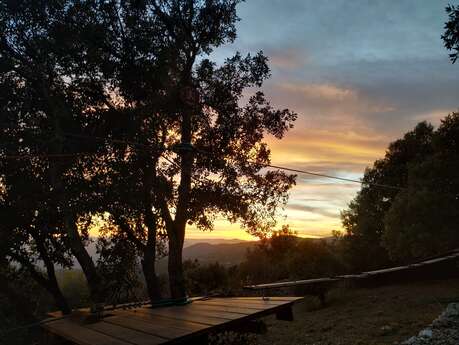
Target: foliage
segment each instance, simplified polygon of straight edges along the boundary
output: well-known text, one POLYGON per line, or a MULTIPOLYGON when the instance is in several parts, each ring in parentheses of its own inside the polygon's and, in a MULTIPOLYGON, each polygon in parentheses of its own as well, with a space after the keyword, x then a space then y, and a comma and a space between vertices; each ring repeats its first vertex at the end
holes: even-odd
POLYGON ((452 113, 442 120, 441 125, 434 133, 432 143, 432 154, 423 161, 410 167, 407 189, 399 194, 385 217, 385 230, 384 243, 393 257, 400 260, 406 260, 424 257, 444 252, 459 246, 459 234, 457 230, 457 223, 459 219, 459 181, 456 173, 459 167, 459 113, 452 113))
POLYGON ((35 176, 33 171, 27 169, 27 165, 17 163, 12 171, 10 165, 3 165, 3 180, 6 186, 6 190, 0 202, 0 216, 3 220, 0 226, 0 254, 15 265, 19 265, 29 272, 30 276, 45 288, 55 298, 59 308, 65 312, 69 312, 69 306, 62 295, 56 280, 55 266, 68 268, 72 265, 71 254, 65 237, 61 235, 62 220, 58 216, 48 191, 46 190, 48 186, 35 176))
POLYGON ((33 323, 44 317, 48 304, 51 302, 45 299, 46 295, 44 290, 32 279, 27 271, 18 269, 10 265, 3 261, 0 265, 0 279, 2 283, 0 287, 0 334, 2 334, 0 341, 1 344, 13 344, 24 345, 32 343, 39 331, 37 327, 22 329, 15 329, 22 326, 33 323))
POLYGON ((445 24, 444 28, 445 30, 441 37, 443 39, 445 47, 449 50, 453 52, 449 54, 452 63, 455 63, 458 57, 459 51, 459 7, 452 5, 448 5, 446 8, 446 12, 448 15, 448 20, 445 24))
POLYGON ((97 246, 99 257, 97 264, 98 270, 106 282, 106 293, 107 295, 106 302, 112 304, 116 304, 136 301, 140 300, 139 291, 142 285, 138 278, 138 254, 134 245, 123 238, 113 237, 109 239, 102 237, 98 241, 97 246))
MULTIPOLYGON (((91 143, 77 143, 65 139, 64 134, 70 132, 80 132, 91 120, 91 108, 100 106, 103 89, 94 81, 96 74, 84 57, 87 52, 76 40, 77 30, 69 30, 76 23, 75 10, 82 4, 71 1, 4 1, 0 6, 0 88, 0 128, 2 139, 0 148, 1 162, 0 171, 8 199, 14 201, 13 206, 7 199, 3 205, 14 207, 17 211, 11 221, 16 222, 21 211, 26 210, 28 219, 37 223, 32 230, 22 227, 16 231, 21 237, 11 237, 15 247, 21 247, 34 232, 42 231, 34 237, 35 245, 28 245, 27 249, 32 252, 42 247, 40 258, 45 262, 49 279, 53 280, 52 264, 61 264, 70 250, 80 263, 87 277, 93 301, 102 300, 102 283, 94 265, 84 246, 89 234, 78 229, 79 218, 87 216, 94 206, 94 194, 89 190, 87 169, 92 166, 93 158, 89 155, 81 160, 81 153, 94 151, 91 143)), ((56 300, 62 299, 60 304, 65 305, 55 284, 49 285, 37 275, 32 275, 53 290, 56 300)), ((4 229, 4 234, 13 235, 13 229, 4 229)))
POLYGON ((267 238, 258 246, 248 252, 245 260, 240 266, 241 274, 245 283, 262 283, 271 282, 288 279, 306 279, 334 275, 339 273, 343 273, 345 269, 336 250, 336 244, 331 241, 299 238, 285 226, 282 230, 275 232, 271 238, 267 238))
POLYGON ((405 188, 408 184, 409 172, 410 167, 426 159, 432 153, 433 127, 429 124, 421 122, 411 131, 405 134, 403 138, 395 141, 389 145, 384 158, 376 161, 372 167, 366 170, 362 181, 370 184, 364 184, 354 199, 349 205, 348 209, 342 212, 342 222, 346 232, 343 240, 346 251, 347 260, 355 271, 374 269, 391 264, 386 248, 382 244, 382 237, 385 229, 384 216, 393 203, 401 188, 405 188), (393 186, 393 188, 382 187, 379 185, 386 185, 393 186))
POLYGON ((343 264, 340 247, 341 241, 331 239, 321 240, 300 238, 287 227, 283 227, 280 231, 275 231, 271 237, 267 237, 251 249, 247 250, 244 260, 238 265, 227 266, 217 263, 204 264, 196 260, 185 260, 184 269, 188 293, 195 296, 208 295, 216 293, 222 295, 239 295, 244 294, 243 285, 273 282, 283 280, 305 279, 336 275, 346 273, 348 268, 343 264))
POLYGON ((234 293, 242 287, 238 266, 233 266, 227 267, 217 262, 213 263, 203 264, 196 260, 188 260, 184 261, 184 270, 188 293, 193 296, 217 294, 229 295, 234 293))
POLYGON ((400 139, 390 145, 384 159, 376 161, 373 167, 365 172, 364 181, 398 187, 400 189, 386 188, 375 185, 364 185, 347 210, 342 213, 343 225, 347 232, 343 239, 347 257, 353 267, 359 270, 380 267, 388 264, 388 257, 395 262, 404 262, 444 252, 457 247, 459 243, 456 228, 458 217, 459 183, 455 173, 459 166, 458 142, 459 114, 453 113, 442 120, 441 124, 435 131, 430 124, 422 122, 400 139))
POLYGON ((24 184, 24 189, 38 193, 33 183, 40 187, 51 203, 45 205, 46 224, 49 228, 54 216, 58 221, 57 229, 66 246, 78 260, 87 279, 92 301, 99 302, 105 299, 103 278, 85 248, 88 232, 78 230, 79 219, 89 220, 95 214, 109 214, 119 234, 131 242, 142 256, 142 265, 151 299, 158 298, 154 268, 157 235, 167 233, 169 241, 169 275, 172 297, 183 297, 185 292, 182 270, 181 253, 187 224, 194 224, 203 229, 211 229, 216 215, 222 215, 233 222, 238 220, 253 234, 264 234, 274 225, 278 205, 285 202, 294 177, 279 171, 260 172, 271 156, 263 136, 270 134, 280 139, 291 126, 297 115, 287 109, 279 110, 272 107, 259 89, 269 74, 266 57, 261 53, 244 56, 238 53, 219 66, 207 58, 215 48, 235 40, 238 0, 186 1, 29 1, 19 2, 5 2, 0 5, 0 100, 2 143, 0 153, 3 157, 24 156, 22 160, 12 159, 2 160, 2 180, 12 197, 23 197, 24 191, 11 187, 21 182, 4 175, 4 171, 28 171, 33 177, 32 183, 24 184), (242 104, 243 91, 249 87, 255 90, 246 104, 242 104))

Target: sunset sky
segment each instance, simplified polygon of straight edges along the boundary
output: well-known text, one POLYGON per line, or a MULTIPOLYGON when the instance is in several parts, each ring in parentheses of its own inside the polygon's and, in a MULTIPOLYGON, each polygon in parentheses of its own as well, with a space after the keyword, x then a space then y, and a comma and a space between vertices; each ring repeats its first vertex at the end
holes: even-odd
MULTIPOLYGON (((244 53, 262 51, 269 57, 273 76, 262 88, 275 106, 295 110, 299 115, 294 129, 281 141, 269 140, 273 164, 355 179, 362 177, 365 167, 370 166, 375 159, 382 157, 388 144, 401 136, 418 122, 424 119, 438 125, 440 118, 458 109, 459 65, 451 65, 440 37, 446 17, 444 9, 449 1, 431 0, 322 0, 250 0, 237 6, 241 20, 238 26, 238 38, 234 44, 220 48, 213 56, 218 62, 238 51, 244 53)), ((299 175, 296 186, 291 190, 289 202, 278 224, 288 224, 302 236, 328 236, 332 230, 341 230, 339 215, 358 190, 360 185, 299 175)), ((231 225, 224 221, 218 221, 212 233, 188 229, 187 238, 250 238, 237 224, 231 225)))

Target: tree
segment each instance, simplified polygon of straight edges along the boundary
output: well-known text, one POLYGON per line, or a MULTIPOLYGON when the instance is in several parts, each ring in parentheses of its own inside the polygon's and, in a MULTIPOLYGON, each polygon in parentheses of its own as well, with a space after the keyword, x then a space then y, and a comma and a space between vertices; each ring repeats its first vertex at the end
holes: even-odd
POLYGON ((459 51, 459 8, 453 5, 449 5, 445 8, 448 15, 448 20, 445 24, 444 28, 445 30, 441 37, 447 50, 452 51, 449 55, 452 63, 455 63, 458 57, 459 51))
POLYGON ((205 57, 221 44, 233 41, 236 35, 235 29, 237 1, 182 2, 178 1, 167 1, 153 7, 155 12, 162 20, 165 31, 172 41, 175 54, 179 59, 173 67, 177 74, 169 100, 174 108, 164 113, 164 121, 169 124, 168 130, 173 133, 165 140, 176 148, 176 154, 167 153, 167 159, 172 162, 161 175, 168 178, 160 177, 157 204, 169 238, 169 276, 172 295, 176 299, 185 296, 185 290, 181 258, 186 225, 195 223, 200 229, 212 229, 213 218, 219 214, 232 221, 240 219, 247 230, 255 234, 262 234, 274 224, 278 204, 286 201, 287 193, 295 178, 279 171, 259 172, 269 161, 270 152, 263 140, 266 132, 280 139, 296 117, 291 111, 273 109, 260 91, 251 96, 245 106, 240 106, 243 89, 250 87, 260 87, 269 74, 266 58, 260 53, 243 57, 238 53, 219 67, 205 57), (174 217, 171 213, 170 205, 174 208, 174 217))
MULTIPOLYGON (((206 58, 214 49, 235 39, 236 7, 238 1, 171 1, 149 1, 113 3, 95 11, 111 11, 112 15, 100 16, 104 28, 108 28, 109 48, 101 47, 104 52, 96 63, 113 79, 113 91, 121 106, 116 110, 125 117, 111 127, 111 131, 130 144, 122 146, 107 142, 110 153, 119 148, 118 160, 109 165, 110 172, 133 171, 133 181, 137 181, 133 190, 142 203, 130 208, 144 222, 151 220, 144 229, 152 240, 161 228, 167 233, 169 244, 169 278, 172 297, 182 299, 186 294, 182 263, 182 249, 187 224, 195 224, 202 229, 212 229, 214 218, 219 215, 232 221, 241 220, 243 225, 254 234, 263 234, 273 226, 278 205, 286 200, 288 190, 294 182, 294 178, 279 171, 260 172, 269 161, 270 152, 263 140, 266 133, 281 139, 297 115, 290 111, 273 109, 261 92, 257 90, 245 106, 241 106, 243 90, 249 87, 260 87, 269 74, 266 57, 261 53, 244 57, 238 53, 219 66, 206 58)), ((126 184, 114 185, 121 192, 126 184)), ((109 210, 118 222, 122 219, 109 210)), ((146 238, 141 230, 136 236, 146 238)), ((125 226, 125 233, 134 233, 125 226)), ((148 252, 153 254, 153 245, 148 252)))
POLYGON ((72 267, 71 255, 65 240, 60 234, 59 228, 62 226, 55 214, 49 206, 48 193, 44 192, 41 182, 36 180, 26 164, 19 163, 14 166, 14 170, 6 174, 4 169, 3 181, 8 187, 7 191, 0 197, 0 216, 2 220, 0 227, 0 255, 7 260, 9 264, 15 263, 27 271, 32 278, 52 295, 58 308, 65 314, 70 313, 71 309, 58 284, 54 265, 59 265, 65 268, 72 267), (42 272, 41 263, 44 267, 45 273, 42 272))
POLYGON ((34 323, 43 318, 48 310, 43 308, 43 290, 40 285, 35 282, 26 269, 21 269, 14 265, 10 265, 7 260, 0 260, 0 278, 2 282, 0 285, 0 332, 2 333, 1 344, 12 344, 25 345, 33 343, 37 338, 37 327, 25 329, 22 326, 26 324, 34 323))
MULTIPOLYGON (((73 9, 82 3, 69 1, 23 1, 19 2, 1 2, 0 7, 0 81, 1 95, 0 102, 2 142, 0 148, 2 175, 8 198, 19 200, 29 192, 36 193, 33 197, 41 198, 37 194, 43 192, 46 197, 45 210, 39 210, 39 214, 49 218, 39 220, 41 228, 50 229, 57 225, 60 235, 48 234, 52 236, 62 236, 67 247, 78 260, 87 278, 93 302, 103 301, 103 285, 94 263, 85 248, 84 242, 88 234, 79 232, 78 226, 79 218, 87 213, 93 197, 86 187, 86 167, 90 165, 91 158, 81 159, 81 152, 90 148, 86 145, 72 143, 64 139, 64 133, 80 131, 90 120, 91 110, 104 102, 104 91, 94 79, 97 74, 86 62, 85 56, 87 52, 72 39, 71 31, 64 31, 74 14, 73 9), (15 173, 27 172, 32 184, 23 185, 34 187, 29 191, 17 187, 26 179, 14 178, 14 169, 18 169, 15 173), (22 157, 24 163, 7 157, 22 157)), ((50 240, 48 235, 44 235, 44 241, 50 240)))
POLYGON ((343 223, 347 231, 343 241, 347 241, 348 249, 354 264, 361 269, 373 268, 376 261, 375 254, 380 252, 394 262, 408 262, 428 256, 442 253, 455 248, 459 245, 459 238, 456 225, 459 219, 458 207, 459 193, 459 183, 456 172, 459 167, 459 113, 452 113, 443 119, 440 125, 435 131, 431 125, 421 122, 401 139, 391 143, 384 159, 376 161, 372 169, 367 170, 364 180, 400 188, 396 189, 373 185, 364 185, 358 195, 352 202, 349 209, 343 212, 343 223))
POLYGON ((134 245, 123 237, 117 236, 112 236, 99 238, 97 245, 97 250, 99 254, 99 258, 97 264, 98 270, 106 282, 106 291, 107 297, 105 301, 115 304, 130 302, 139 300, 139 291, 142 285, 138 277, 138 254, 134 245))
POLYGON ((384 234, 384 243, 393 258, 400 261, 408 261, 444 252, 456 248, 459 244, 459 234, 457 230, 457 223, 459 219, 459 183, 456 173, 459 167, 459 113, 452 113, 442 120, 441 125, 433 134, 432 147, 432 153, 421 162, 410 166, 407 188, 397 196, 384 218, 385 229, 384 234))
MULTIPOLYGON (((240 220, 250 232, 261 235, 274 226, 278 204, 285 202, 294 177, 278 171, 261 171, 269 161, 270 152, 263 138, 267 133, 281 139, 297 116, 292 111, 274 109, 259 90, 242 106, 243 90, 250 87, 259 88, 269 75, 266 57, 261 53, 244 57, 238 53, 219 66, 207 58, 215 48, 235 40, 236 6, 239 1, 224 0, 198 1, 69 1, 29 1, 2 5, 2 63, 5 79, 13 89, 27 92, 33 98, 20 97, 12 104, 16 107, 29 106, 24 100, 32 98, 34 107, 25 110, 41 119, 38 123, 26 122, 26 129, 38 128, 38 138, 46 144, 29 148, 24 152, 54 154, 74 154, 83 150, 92 153, 83 159, 74 158, 58 162, 48 159, 45 173, 57 199, 69 245, 83 268, 95 301, 101 300, 101 277, 85 249, 76 225, 79 216, 108 212, 120 230, 143 253, 144 273, 151 278, 150 296, 155 297, 154 261, 157 235, 163 230, 167 233, 169 244, 169 277, 172 297, 180 299, 186 296, 182 264, 182 248, 187 224, 195 224, 202 229, 211 229, 215 216, 222 216, 232 221, 240 220), (80 140, 88 135, 102 140, 80 140), (123 201, 123 192, 127 189, 129 198, 123 201), (100 192, 107 187, 113 194, 100 192)), ((18 128, 17 111, 12 111, 9 100, 5 105, 18 128)), ((15 142, 7 153, 22 153, 15 142)))
POLYGON ((410 166, 426 159, 432 151, 433 126, 422 121, 411 131, 405 134, 403 138, 391 143, 384 158, 376 161, 372 168, 366 170, 363 179, 365 183, 353 201, 349 204, 349 208, 342 213, 342 220, 346 233, 344 240, 347 244, 349 259, 354 270, 363 270, 374 269, 389 264, 390 260, 386 249, 382 244, 382 238, 384 231, 384 217, 400 191, 408 185, 408 178, 410 166), (379 185, 386 185, 393 186, 393 188, 383 187, 379 185))
POLYGON ((206 264, 202 264, 196 259, 194 260, 188 260, 184 261, 184 265, 185 278, 187 282, 187 289, 191 295, 199 296, 202 295, 209 295, 213 293, 228 293, 230 288, 230 281, 232 277, 229 276, 231 268, 233 269, 235 274, 237 274, 233 267, 229 268, 226 267, 217 262, 206 264))

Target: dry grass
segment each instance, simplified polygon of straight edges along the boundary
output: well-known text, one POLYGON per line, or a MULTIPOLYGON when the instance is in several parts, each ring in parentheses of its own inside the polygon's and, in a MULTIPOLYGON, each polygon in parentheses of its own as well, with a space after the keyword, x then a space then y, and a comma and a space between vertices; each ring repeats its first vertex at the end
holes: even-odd
POLYGON ((264 319, 269 329, 266 334, 258 336, 259 344, 264 345, 272 345, 283 344, 294 345, 298 344, 331 345, 355 345, 360 344, 371 345, 396 344, 416 334, 423 328, 432 322, 442 311, 448 303, 459 300, 459 279, 449 280, 421 282, 368 289, 342 289, 332 291, 328 298, 328 305, 322 309, 314 298, 308 298, 294 307, 294 322, 278 321, 273 317, 264 319))

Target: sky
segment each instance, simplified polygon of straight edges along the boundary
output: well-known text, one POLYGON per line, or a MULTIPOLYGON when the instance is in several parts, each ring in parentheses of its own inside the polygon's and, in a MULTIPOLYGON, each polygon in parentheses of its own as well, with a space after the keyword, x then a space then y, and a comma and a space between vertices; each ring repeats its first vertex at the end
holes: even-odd
MULTIPOLYGON (((388 144, 414 127, 416 123, 425 120, 437 125, 442 117, 459 108, 459 65, 452 65, 440 36, 447 16, 444 10, 449 1, 435 0, 249 0, 237 6, 240 20, 237 26, 239 36, 233 44, 219 48, 212 56, 219 62, 239 51, 244 54, 262 51, 269 57, 272 76, 262 88, 272 104, 280 108, 288 108, 298 113, 298 118, 293 129, 281 140, 267 139, 272 151, 272 164, 354 179, 362 178, 365 169, 377 159, 383 157, 388 144)), ((332 230, 341 230, 340 213, 360 190, 358 184, 298 175, 297 184, 290 192, 289 202, 279 217, 279 225, 287 224, 301 236, 321 237, 330 235, 332 230)), ((251 239, 239 225, 217 219, 214 232, 202 232, 190 227, 187 231, 187 238, 228 238, 251 239)))

